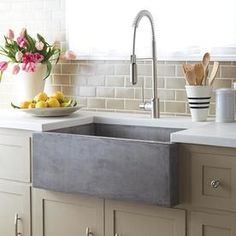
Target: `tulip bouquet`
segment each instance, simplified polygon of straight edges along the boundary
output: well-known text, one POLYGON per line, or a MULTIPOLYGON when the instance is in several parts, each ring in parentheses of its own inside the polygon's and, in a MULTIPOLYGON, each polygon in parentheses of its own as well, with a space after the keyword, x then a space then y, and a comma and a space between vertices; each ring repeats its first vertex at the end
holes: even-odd
POLYGON ((55 65, 58 61, 60 56, 60 49, 55 45, 51 45, 47 43, 43 37, 39 34, 37 34, 37 39, 32 38, 28 33, 26 29, 22 29, 22 30, 18 37, 15 38, 14 32, 10 29, 4 37, 5 43, 4 47, 0 46, 0 54, 9 59, 1 62, 0 60, 0 82, 2 77, 3 73, 8 67, 11 62, 13 65, 12 70, 12 74, 18 74, 20 70, 27 72, 34 72, 38 63, 45 64, 47 68, 47 72, 44 80, 50 75, 52 68, 52 64, 54 61, 55 65))

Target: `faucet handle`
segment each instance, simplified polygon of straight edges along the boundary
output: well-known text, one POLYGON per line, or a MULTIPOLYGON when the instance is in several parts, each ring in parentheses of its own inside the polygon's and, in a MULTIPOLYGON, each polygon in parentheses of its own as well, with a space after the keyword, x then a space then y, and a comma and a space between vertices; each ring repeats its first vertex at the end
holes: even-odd
POLYGON ((136 60, 136 56, 134 53, 132 56, 131 54, 130 61, 130 81, 134 86, 137 82, 137 67, 136 60))

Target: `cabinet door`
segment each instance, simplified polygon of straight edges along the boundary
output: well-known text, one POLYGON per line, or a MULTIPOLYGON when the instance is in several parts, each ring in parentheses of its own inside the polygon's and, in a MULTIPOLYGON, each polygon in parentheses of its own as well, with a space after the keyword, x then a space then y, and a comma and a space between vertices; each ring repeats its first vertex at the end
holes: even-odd
MULTIPOLYGON (((185 176, 181 182, 180 186, 182 186, 186 189, 180 191, 180 193, 187 192, 186 190, 189 190, 188 202, 194 206, 232 211, 236 211, 236 153, 235 149, 226 148, 204 147, 195 145, 197 146, 185 146, 185 151, 186 155, 184 164, 180 163, 181 174, 186 173, 185 176), (188 181, 188 183, 184 185, 183 183, 188 181), (185 165, 184 169, 181 168, 185 165)), ((187 202, 185 198, 185 202, 187 202)))
POLYGON ((0 236, 15 236, 17 232, 22 236, 31 236, 30 217, 30 187, 22 184, 7 182, 9 181, 0 181, 0 236), (17 216, 19 217, 16 220, 15 217, 17 216))
POLYGON ((236 220, 236 216, 228 215, 211 214, 207 213, 196 212, 192 212, 191 215, 191 236, 232 236, 236 235, 236 223, 235 225, 236 220))
POLYGON ((176 209, 164 208, 149 205, 145 205, 105 200, 105 236, 185 236, 185 211, 176 209))
POLYGON ((29 135, 18 135, 18 136, 8 132, 10 134, 1 133, 4 131, 0 130, 0 178, 3 179, 30 183, 30 139, 29 135))
POLYGON ((83 195, 73 194, 67 194, 36 189, 33 189, 33 236, 92 236, 104 236, 104 201, 101 199, 94 198, 83 195))

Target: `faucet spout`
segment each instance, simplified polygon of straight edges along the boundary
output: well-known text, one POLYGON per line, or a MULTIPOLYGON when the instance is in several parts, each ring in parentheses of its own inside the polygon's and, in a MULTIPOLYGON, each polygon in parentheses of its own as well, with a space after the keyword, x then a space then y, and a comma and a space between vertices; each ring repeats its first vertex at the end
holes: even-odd
POLYGON ((149 20, 151 25, 152 33, 152 81, 153 93, 153 97, 150 102, 143 102, 145 103, 140 105, 140 108, 146 110, 151 110, 152 112, 152 118, 159 118, 160 114, 159 109, 159 100, 157 92, 157 82, 156 61, 156 45, 155 36, 154 23, 153 18, 150 12, 146 10, 141 10, 137 15, 134 20, 133 25, 134 29, 133 36, 133 41, 132 54, 130 60, 130 81, 134 86, 137 82, 137 65, 136 63, 137 59, 135 53, 136 35, 136 31, 141 20, 145 15, 149 20))

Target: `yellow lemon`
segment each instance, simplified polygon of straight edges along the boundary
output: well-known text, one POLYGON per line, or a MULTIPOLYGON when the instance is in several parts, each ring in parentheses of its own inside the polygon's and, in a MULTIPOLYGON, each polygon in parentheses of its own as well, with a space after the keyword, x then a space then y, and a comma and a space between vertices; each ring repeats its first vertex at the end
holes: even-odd
POLYGON ((42 101, 46 101, 48 97, 46 93, 45 92, 41 92, 37 94, 34 99, 36 102, 42 101))
POLYGON ((50 97, 47 101, 48 106, 51 107, 60 107, 60 104, 58 100, 54 97, 50 97))
POLYGON ((46 108, 47 107, 47 103, 44 101, 38 101, 35 106, 35 108, 46 108))
POLYGON ((30 109, 31 108, 35 108, 36 104, 32 102, 32 103, 29 104, 28 108, 30 109))
POLYGON ((25 101, 20 104, 20 108, 23 109, 27 109, 29 105, 31 102, 32 101, 27 101, 29 100, 25 101))
POLYGON ((54 97, 60 102, 62 102, 64 98, 64 94, 62 92, 58 91, 57 91, 53 93, 52 97, 54 97))

